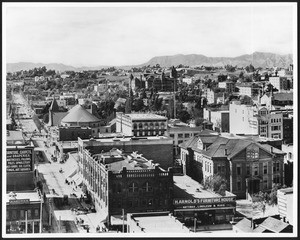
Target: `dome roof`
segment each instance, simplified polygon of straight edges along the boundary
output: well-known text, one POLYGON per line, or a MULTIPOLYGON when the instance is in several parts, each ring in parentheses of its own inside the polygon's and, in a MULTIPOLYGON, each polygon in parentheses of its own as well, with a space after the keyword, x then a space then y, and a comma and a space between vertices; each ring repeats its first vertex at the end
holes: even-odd
POLYGON ((62 123, 66 123, 83 122, 85 123, 90 122, 99 122, 100 120, 89 112, 79 104, 75 106, 68 112, 68 113, 61 121, 62 123))

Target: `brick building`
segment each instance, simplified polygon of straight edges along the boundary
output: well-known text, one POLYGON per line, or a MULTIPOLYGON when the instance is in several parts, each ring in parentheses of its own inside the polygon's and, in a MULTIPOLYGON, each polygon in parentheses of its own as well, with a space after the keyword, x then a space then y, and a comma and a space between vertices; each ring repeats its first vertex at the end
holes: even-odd
POLYGON ((166 169, 169 167, 173 167, 173 139, 164 136, 154 137, 125 137, 120 136, 112 135, 112 137, 104 137, 95 139, 83 140, 78 137, 78 143, 79 147, 83 147, 91 151, 91 153, 95 154, 109 151, 113 148, 117 148, 122 150, 126 152, 130 152, 137 151, 143 154, 144 157, 148 159, 152 159, 154 163, 158 163, 162 168, 166 169))
POLYGON ((127 136, 134 136, 138 137, 143 136, 163 136, 165 133, 167 129, 167 119, 166 117, 154 114, 146 113, 148 114, 142 113, 123 114, 122 112, 118 112, 117 114, 116 131, 122 133, 127 136))
POLYGON ((101 212, 107 216, 108 224, 113 224, 112 220, 112 216, 116 217, 128 213, 162 211, 168 211, 172 209, 173 179, 172 169, 165 170, 135 152, 131 153, 126 153, 117 149, 112 149, 108 152, 97 154, 92 154, 85 148, 79 147, 79 174, 82 176, 84 184, 95 205, 96 210, 101 212))
POLYGON ((20 192, 10 192, 6 194, 6 233, 41 233, 42 227, 42 205, 43 201, 42 197, 39 192, 35 191, 24 191, 20 192))
POLYGON ((284 184, 284 152, 267 144, 260 144, 252 140, 234 136, 230 137, 224 137, 218 136, 211 145, 206 148, 199 149, 199 146, 195 148, 183 146, 181 157, 183 162, 187 162, 186 165, 190 162, 196 161, 201 168, 202 172, 199 170, 199 175, 203 174, 203 179, 216 174, 222 175, 227 181, 227 189, 239 198, 245 198, 254 193, 261 191, 269 191, 272 187, 272 183, 284 184))

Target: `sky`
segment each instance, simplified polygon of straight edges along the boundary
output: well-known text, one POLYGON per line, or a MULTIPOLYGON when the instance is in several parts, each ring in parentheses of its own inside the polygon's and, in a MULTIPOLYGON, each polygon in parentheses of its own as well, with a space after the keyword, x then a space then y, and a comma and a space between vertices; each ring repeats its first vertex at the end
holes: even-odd
POLYGON ((142 64, 156 56, 161 56, 181 54, 202 54, 209 57, 234 57, 246 54, 250 54, 256 51, 289 54, 293 53, 293 39, 295 27, 293 23, 295 12, 291 4, 278 5, 269 3, 263 5, 255 4, 246 5, 222 4, 207 5, 194 4, 136 4, 79 4, 28 4, 17 3, 11 4, 6 3, 3 9, 4 49, 7 62, 61 63, 77 67, 84 66, 112 65, 116 66, 142 64))

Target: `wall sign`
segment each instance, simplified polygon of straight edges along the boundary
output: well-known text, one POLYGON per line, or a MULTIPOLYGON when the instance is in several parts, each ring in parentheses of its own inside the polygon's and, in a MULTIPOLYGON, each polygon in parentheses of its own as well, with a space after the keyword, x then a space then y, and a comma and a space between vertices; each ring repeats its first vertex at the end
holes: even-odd
POLYGON ((26 148, 21 149, 7 149, 6 158, 7 156, 7 172, 28 172, 33 171, 33 148, 26 148))

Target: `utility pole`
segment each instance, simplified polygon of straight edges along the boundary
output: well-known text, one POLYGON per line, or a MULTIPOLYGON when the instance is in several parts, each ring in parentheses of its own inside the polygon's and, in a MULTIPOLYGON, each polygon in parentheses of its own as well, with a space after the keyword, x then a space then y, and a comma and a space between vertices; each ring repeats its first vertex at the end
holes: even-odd
POLYGON ((124 226, 125 228, 124 221, 125 221, 124 218, 124 207, 122 210, 122 217, 123 221, 122 226, 122 231, 124 234, 124 226))

